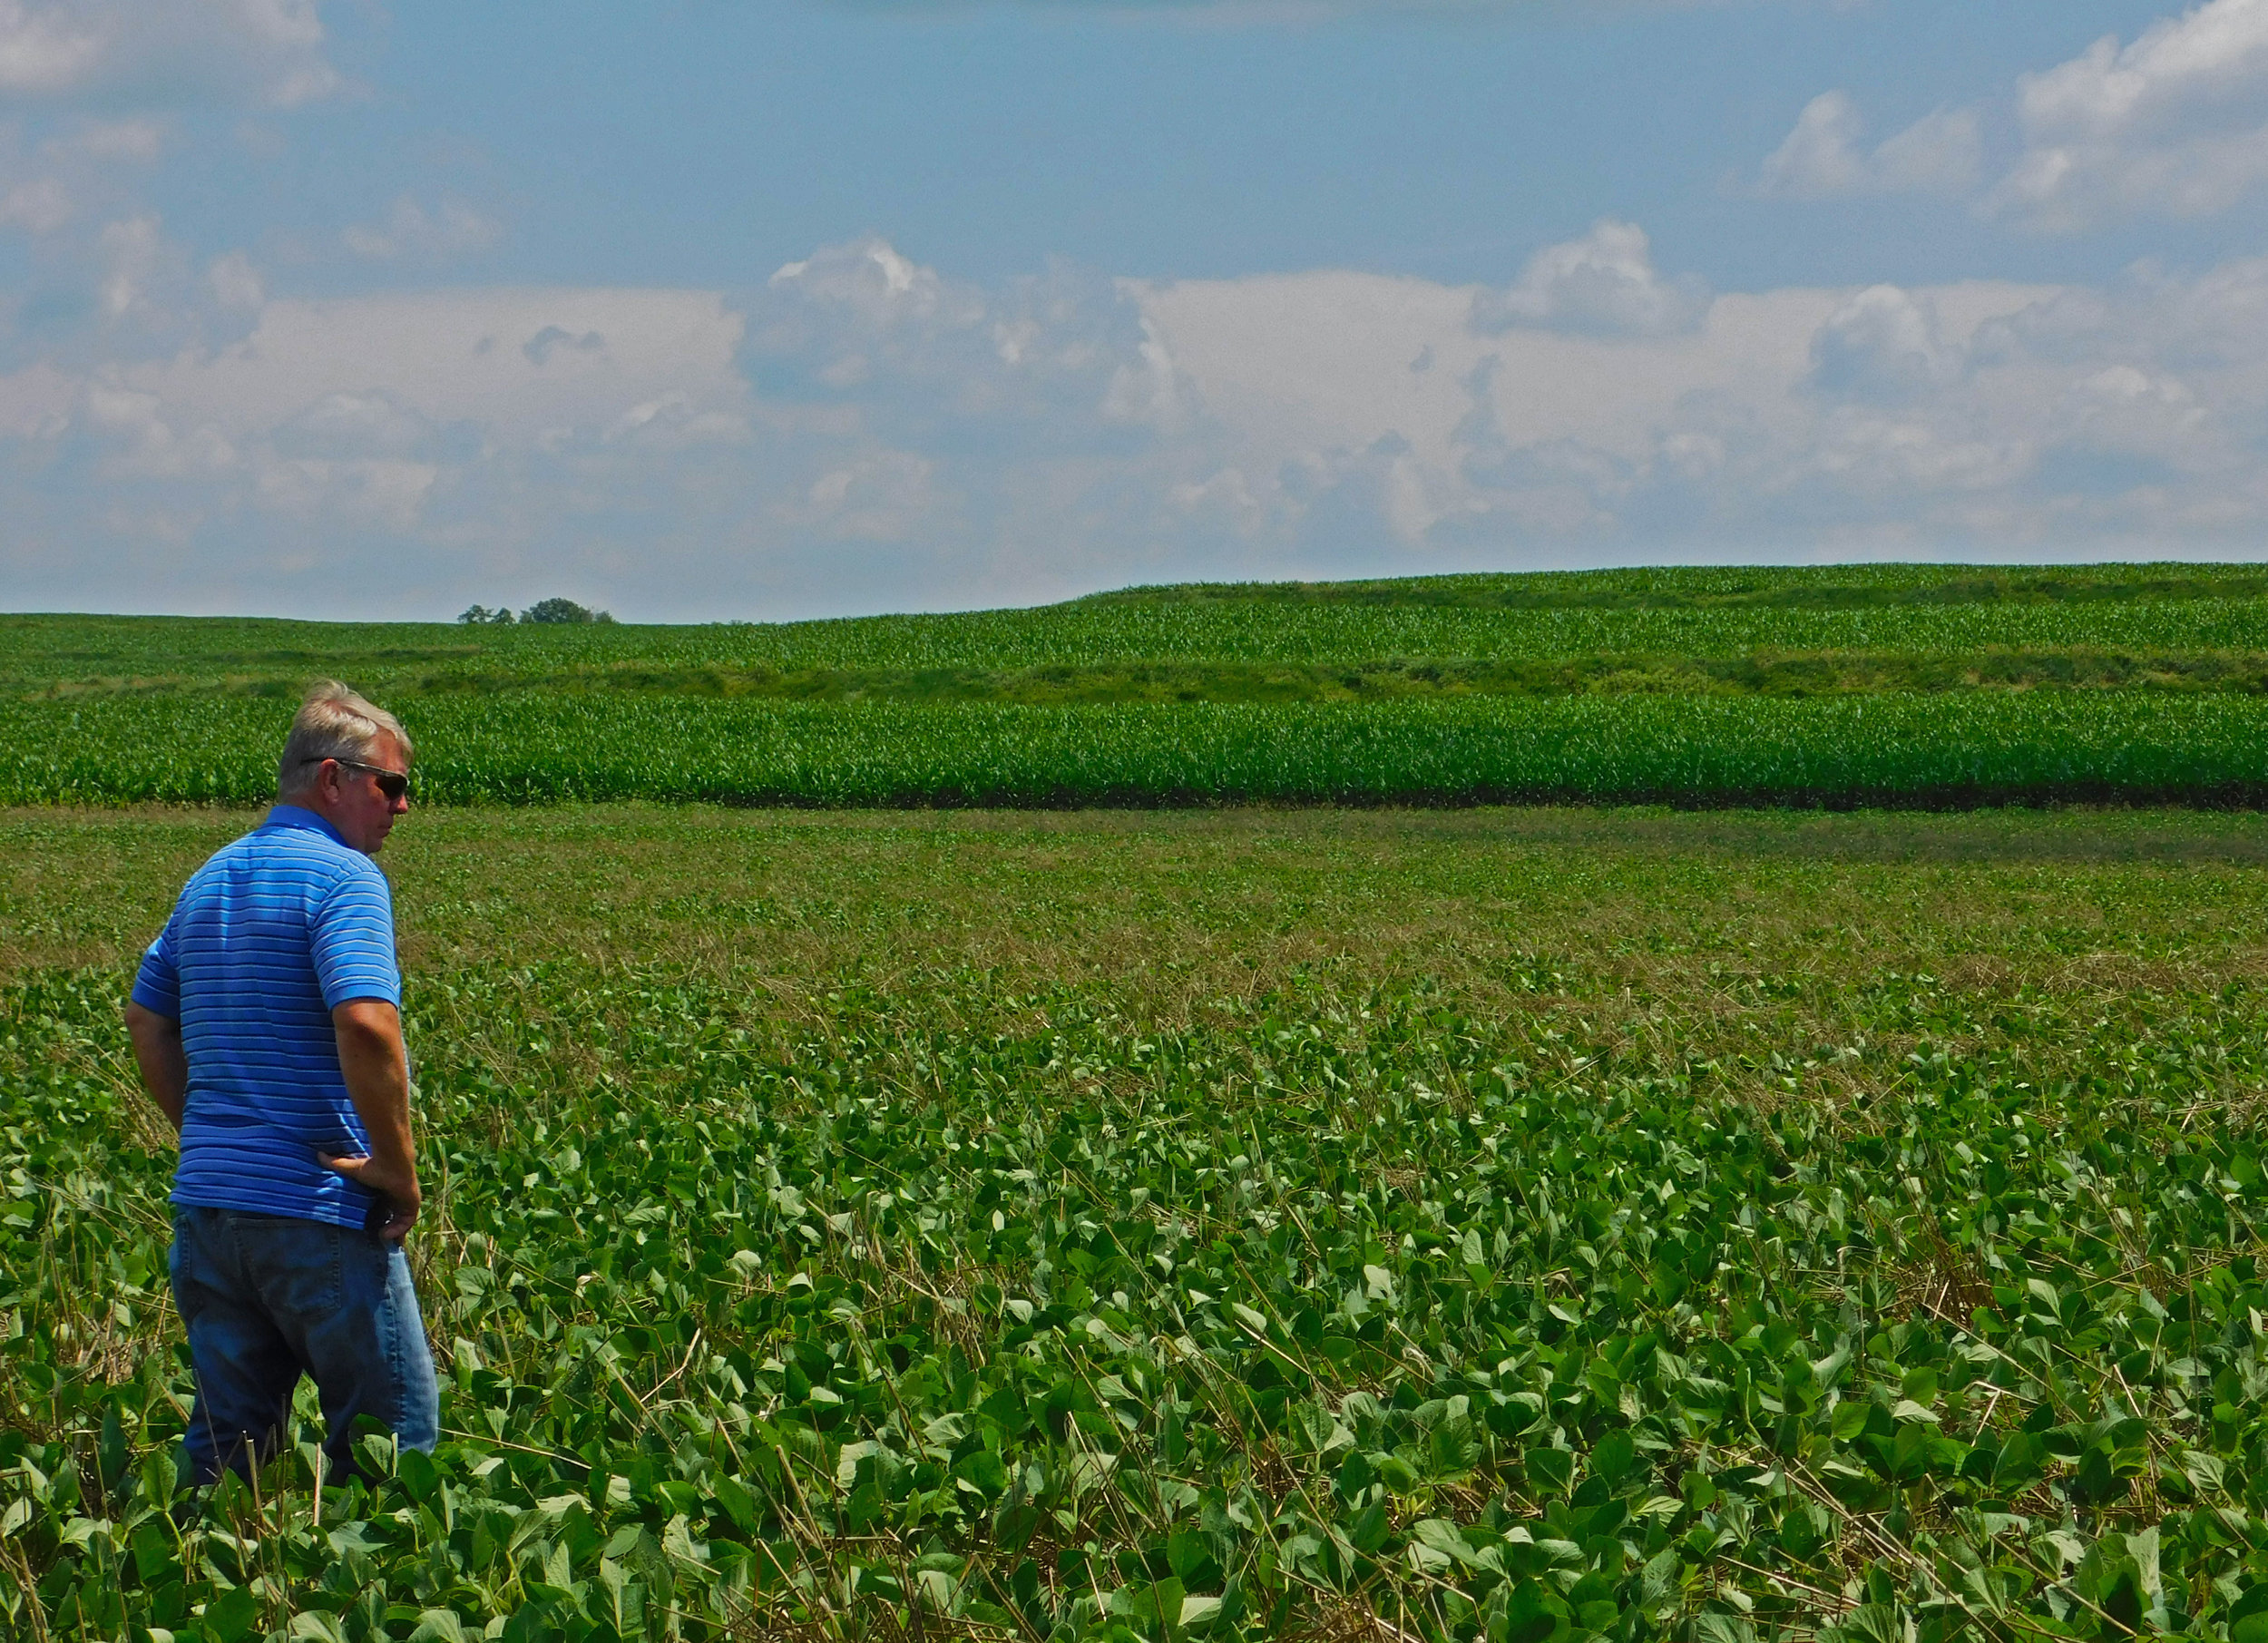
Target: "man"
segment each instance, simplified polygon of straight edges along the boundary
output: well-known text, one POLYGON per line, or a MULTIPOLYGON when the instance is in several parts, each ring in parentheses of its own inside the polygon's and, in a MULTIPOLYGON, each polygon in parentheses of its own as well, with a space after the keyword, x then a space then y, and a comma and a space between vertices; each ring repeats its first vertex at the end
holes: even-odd
POLYGON ((430 1451, 437 1437, 437 1384, 402 1245, 420 1209, 389 886, 372 858, 407 805, 411 741, 396 719, 338 683, 313 689, 293 721, 279 769, 279 801, 257 829, 218 852, 191 878, 141 967, 125 1015, 144 1085, 180 1134, 171 1277, 191 1348, 197 1394, 186 1443, 195 1481, 210 1483, 228 1467, 245 1472, 273 1448, 302 1373, 315 1379, 327 1427, 327 1472, 350 1474, 355 1418, 373 1416, 407 1446, 430 1451))

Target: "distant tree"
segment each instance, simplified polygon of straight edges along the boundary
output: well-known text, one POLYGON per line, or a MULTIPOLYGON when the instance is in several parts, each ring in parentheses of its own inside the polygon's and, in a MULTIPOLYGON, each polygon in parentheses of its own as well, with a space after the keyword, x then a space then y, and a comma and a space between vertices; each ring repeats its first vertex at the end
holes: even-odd
POLYGON ((567 599, 554 597, 543 600, 526 608, 520 617, 520 621, 546 624, 611 623, 615 620, 606 611, 594 611, 567 599))
POLYGON ((507 608, 499 607, 493 611, 476 603, 468 608, 457 620, 463 624, 495 624, 511 625, 514 621, 513 613, 507 608))

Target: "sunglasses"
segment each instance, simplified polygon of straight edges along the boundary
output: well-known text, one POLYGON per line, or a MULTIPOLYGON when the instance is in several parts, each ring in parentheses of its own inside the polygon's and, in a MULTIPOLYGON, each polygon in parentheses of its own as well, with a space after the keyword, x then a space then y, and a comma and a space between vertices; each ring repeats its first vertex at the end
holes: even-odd
POLYGON ((401 800, 407 794, 409 778, 407 774, 355 760, 317 755, 300 762, 305 763, 321 763, 326 758, 342 766, 365 771, 373 775, 381 794, 390 802, 401 800))

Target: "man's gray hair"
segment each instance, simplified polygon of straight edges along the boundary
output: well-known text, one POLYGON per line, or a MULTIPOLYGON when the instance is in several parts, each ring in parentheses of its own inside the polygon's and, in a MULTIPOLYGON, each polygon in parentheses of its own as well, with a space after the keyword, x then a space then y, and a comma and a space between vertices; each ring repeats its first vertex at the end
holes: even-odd
POLYGON ((409 737, 396 718, 339 682, 331 680, 313 686, 292 722, 279 767, 279 797, 286 797, 309 787, 323 759, 366 761, 379 736, 389 733, 399 739, 405 759, 415 752, 409 737))

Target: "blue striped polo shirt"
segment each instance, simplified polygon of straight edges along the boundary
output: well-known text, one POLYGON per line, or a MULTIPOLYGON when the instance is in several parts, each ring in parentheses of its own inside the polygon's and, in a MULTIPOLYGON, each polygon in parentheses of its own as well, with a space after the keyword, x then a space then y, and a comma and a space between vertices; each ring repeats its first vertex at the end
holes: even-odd
POLYGON ((349 846, 326 819, 303 807, 278 804, 258 828, 216 853, 189 881, 161 934, 146 952, 132 994, 136 1002, 181 1024, 188 1068, 187 1094, 172 1202, 364 1227, 377 1196, 323 1167, 316 1154, 367 1155, 368 1139, 344 1085, 330 1010, 358 998, 401 1002, 388 883, 372 858, 349 846))

